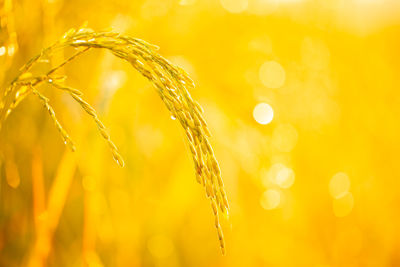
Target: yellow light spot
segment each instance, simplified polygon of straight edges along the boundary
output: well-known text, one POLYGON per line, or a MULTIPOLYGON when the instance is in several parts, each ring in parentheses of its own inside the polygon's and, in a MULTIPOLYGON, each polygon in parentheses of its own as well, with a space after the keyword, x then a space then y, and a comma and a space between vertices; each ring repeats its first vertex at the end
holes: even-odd
POLYGON ((192 5, 196 3, 196 0, 180 0, 179 3, 180 5, 185 6, 192 5))
POLYGON ((298 132, 297 134, 296 128, 289 124, 280 124, 274 129, 272 137, 272 142, 273 144, 279 151, 284 152, 289 152, 293 149, 297 142, 298 136, 298 132))
POLYGON ((148 248, 151 254, 156 257, 159 258, 165 258, 169 256, 173 251, 174 250, 174 246, 171 240, 171 239, 166 236, 162 235, 156 235, 151 238, 148 242, 148 248))
POLYGON ((248 0, 220 0, 221 3, 224 9, 231 13, 240 13, 246 10, 248 6, 248 0))
POLYGON ((273 13, 278 7, 278 0, 254 0, 249 2, 248 12, 252 14, 259 15, 265 15, 273 13))
POLYGON ((1 46, 0 49, 0 56, 1 56, 5 55, 6 51, 6 48, 3 46, 1 46))
POLYGON ((349 178, 347 174, 342 172, 339 172, 332 177, 329 183, 329 190, 330 194, 332 197, 337 199, 343 197, 349 191, 350 187, 350 182, 349 178))
POLYGON ((260 202, 261 206, 265 209, 268 210, 275 209, 280 203, 281 199, 281 195, 279 191, 272 189, 268 189, 270 190, 265 191, 261 197, 260 202))
POLYGON ((13 45, 9 45, 7 51, 8 56, 13 56, 13 55, 15 52, 15 46, 13 45))
POLYGON ((263 85, 270 88, 278 88, 282 87, 285 81, 286 77, 285 71, 283 67, 277 62, 273 61, 266 61, 260 68, 259 73, 259 77, 263 85))
POLYGON ((352 194, 348 192, 343 196, 339 198, 335 198, 333 201, 333 211, 335 216, 338 217, 343 217, 347 215, 352 211, 354 204, 354 199, 352 194))
POLYGON ((111 71, 111 72, 104 76, 103 87, 106 90, 107 94, 113 95, 112 94, 117 90, 125 83, 126 79, 126 75, 124 71, 111 71))
POLYGON ((269 123, 272 121, 274 113, 272 108, 269 104, 265 103, 260 103, 256 105, 253 111, 253 116, 255 120, 259 123, 264 125, 269 123))
POLYGON ((295 175, 294 171, 290 168, 281 163, 276 163, 272 165, 268 171, 264 170, 262 173, 262 177, 261 177, 263 185, 266 187, 270 187, 274 185, 277 185, 282 188, 290 188, 293 184, 295 180, 295 175))
POLYGON ((276 180, 276 184, 282 188, 288 188, 292 186, 295 180, 295 175, 293 170, 292 169, 285 166, 284 166, 280 169, 279 169, 276 175, 275 182, 276 180))

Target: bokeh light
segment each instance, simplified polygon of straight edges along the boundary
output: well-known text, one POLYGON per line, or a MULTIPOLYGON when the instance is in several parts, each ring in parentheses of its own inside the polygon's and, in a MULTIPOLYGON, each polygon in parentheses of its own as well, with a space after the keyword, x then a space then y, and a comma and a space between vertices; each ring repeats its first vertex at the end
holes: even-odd
POLYGON ((6 51, 6 48, 3 46, 1 46, 0 49, 0 56, 1 56, 5 55, 6 51))
POLYGON ((263 125, 270 123, 272 121, 274 114, 272 107, 269 104, 265 103, 260 103, 256 105, 253 111, 253 116, 256 121, 260 124, 264 124, 263 125))
POLYGON ((278 190, 272 189, 267 189, 262 195, 260 201, 261 206, 265 209, 267 210, 271 210, 276 208, 279 206, 281 199, 281 194, 278 190))
POLYGON ((263 185, 267 188, 276 185, 282 188, 290 188, 293 184, 295 180, 295 174, 293 170, 285 165, 286 164, 279 163, 275 163, 267 170, 262 172, 262 176, 261 177, 263 185))
POLYGON ((292 186, 295 180, 295 175, 293 170, 285 166, 281 165, 277 171, 276 176, 276 184, 282 188, 288 188, 292 186))
POLYGON ((197 0, 180 0, 179 3, 179 4, 184 6, 191 5, 195 4, 197 0))
POLYGON ((246 10, 248 6, 248 0, 220 0, 221 4, 222 4, 223 8, 232 13, 240 13, 246 10))
POLYGON ((283 86, 286 78, 286 74, 284 69, 278 62, 272 61, 268 61, 264 63, 263 63, 259 71, 259 76, 262 83, 264 85, 269 88, 279 88, 283 86))
POLYGON ((347 174, 342 172, 339 172, 332 176, 332 177, 329 183, 329 189, 330 195, 334 198, 340 198, 347 194, 350 188, 350 180, 347 174))
POLYGON ((15 46, 13 45, 9 45, 7 49, 7 53, 9 57, 10 55, 10 57, 14 55, 15 51, 15 46))
POLYGON ((279 1, 277 0, 249 0, 248 12, 252 14, 259 15, 259 16, 266 15, 270 14, 277 10, 277 9, 279 6, 279 1))

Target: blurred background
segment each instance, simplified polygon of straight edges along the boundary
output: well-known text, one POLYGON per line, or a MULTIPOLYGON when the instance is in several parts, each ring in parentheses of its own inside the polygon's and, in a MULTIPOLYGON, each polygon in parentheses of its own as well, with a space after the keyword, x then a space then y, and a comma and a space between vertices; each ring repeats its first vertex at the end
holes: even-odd
POLYGON ((39 89, 48 97, 60 121, 76 143, 77 152, 69 152, 43 106, 34 96, 27 97, 5 121, 0 134, 0 266, 353 266, 400 266, 400 166, 398 162, 400 101, 400 2, 395 0, 97 0, 1 0, 0 65, 1 93, 17 74, 20 67, 72 27, 78 27, 87 20, 93 30, 111 29, 161 46, 160 54, 185 69, 197 84, 191 95, 202 105, 213 136, 211 141, 220 164, 231 208, 229 219, 222 221, 227 247, 227 256, 221 256, 211 208, 201 186, 196 183, 193 164, 180 124, 173 120, 151 84, 129 65, 106 51, 93 50, 73 61, 63 71, 68 77, 67 84, 83 91, 87 100, 95 107, 126 161, 125 169, 118 167, 92 121, 67 94, 45 87, 39 89))

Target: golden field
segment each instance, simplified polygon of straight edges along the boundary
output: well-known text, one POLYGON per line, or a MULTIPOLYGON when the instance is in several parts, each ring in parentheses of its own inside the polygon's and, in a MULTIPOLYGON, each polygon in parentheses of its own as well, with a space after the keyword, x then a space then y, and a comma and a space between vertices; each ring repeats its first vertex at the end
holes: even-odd
POLYGON ((0 266, 331 266, 400 266, 400 166, 399 162, 400 137, 400 2, 396 0, 136 0, 0 0, 0 266), (14 97, 21 97, 9 113, 6 98, 10 87, 21 84, 14 97), (220 168, 229 206, 227 211, 217 179, 220 168), (214 191, 210 192, 200 177, 197 162, 210 180, 214 191), (176 75, 182 82, 184 89, 170 88, 167 82, 176 75), (52 87, 52 81, 33 80, 51 74, 55 84, 63 79, 63 89, 52 87), (160 66, 171 72, 165 80, 156 73, 160 66), (41 55, 26 73, 23 66, 37 55, 41 55), (178 66, 187 72, 196 85, 193 89, 184 72, 178 66), (57 49, 43 50, 56 42, 62 44, 57 49), (206 137, 205 121, 212 136, 206 137), (190 93, 194 104, 187 99, 186 88, 190 93), (146 61, 138 62, 136 52, 146 61), (70 138, 77 149, 71 151, 70 138), (162 83, 158 88, 156 78, 162 83))

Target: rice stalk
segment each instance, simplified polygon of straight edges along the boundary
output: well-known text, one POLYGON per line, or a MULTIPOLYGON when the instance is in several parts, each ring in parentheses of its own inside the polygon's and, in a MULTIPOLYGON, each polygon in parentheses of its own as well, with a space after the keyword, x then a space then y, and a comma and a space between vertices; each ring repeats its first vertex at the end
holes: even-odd
POLYGON ((77 31, 73 29, 69 30, 62 38, 33 58, 24 66, 20 69, 20 73, 6 90, 3 99, 0 104, 0 128, 6 117, 25 96, 32 92, 37 95, 49 112, 54 122, 65 142, 69 143, 70 139, 59 123, 47 99, 35 89, 38 85, 45 82, 50 84, 57 89, 63 90, 69 93, 94 120, 101 134, 111 148, 114 158, 119 164, 123 163, 122 158, 107 132, 103 124, 98 118, 95 110, 82 98, 82 94, 79 90, 63 85, 64 76, 57 76, 56 72, 77 57, 92 48, 100 48, 109 50, 116 56, 128 62, 154 85, 158 94, 173 117, 177 118, 184 130, 195 167, 196 180, 204 187, 207 196, 210 200, 214 216, 221 249, 223 254, 225 253, 225 244, 221 226, 219 222, 219 212, 227 217, 229 207, 221 175, 220 168, 210 143, 208 139, 211 135, 203 115, 203 110, 199 103, 192 99, 189 90, 195 86, 188 74, 182 69, 172 64, 157 53, 158 47, 136 38, 125 36, 115 32, 96 32, 88 28, 81 28, 77 31), (80 50, 62 63, 42 76, 34 76, 30 74, 29 70, 44 58, 52 55, 55 51, 68 47, 73 47, 80 50))
MULTIPOLYGON (((63 156, 59 165, 48 195, 48 200, 44 210, 39 216, 39 218, 35 218, 37 221, 35 241, 29 258, 28 259, 27 266, 46 266, 46 262, 52 250, 52 240, 55 232, 59 224, 59 221, 67 199, 77 166, 75 159, 70 151, 66 151, 63 156)), ((34 197, 38 197, 36 194, 34 197)))

